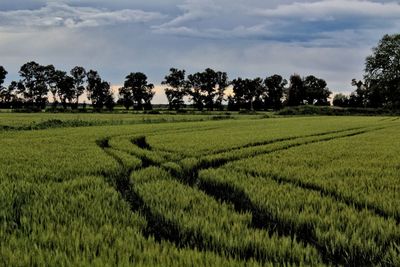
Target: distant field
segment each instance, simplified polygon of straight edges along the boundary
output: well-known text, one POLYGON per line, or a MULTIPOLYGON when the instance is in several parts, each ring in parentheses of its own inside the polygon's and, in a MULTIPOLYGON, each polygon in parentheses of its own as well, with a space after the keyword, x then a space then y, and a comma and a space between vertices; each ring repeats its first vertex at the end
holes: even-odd
POLYGON ((260 116, 226 115, 143 115, 121 114, 24 114, 0 113, 0 266, 264 266, 291 265, 400 266, 400 119, 396 117, 320 117, 264 118, 260 116))

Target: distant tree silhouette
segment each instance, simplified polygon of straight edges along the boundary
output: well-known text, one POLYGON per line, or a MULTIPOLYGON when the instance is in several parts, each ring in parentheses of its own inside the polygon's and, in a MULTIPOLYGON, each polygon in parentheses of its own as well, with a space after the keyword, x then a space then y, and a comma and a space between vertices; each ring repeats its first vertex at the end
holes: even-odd
POLYGON ((44 109, 47 102, 47 95, 49 91, 49 87, 48 70, 51 69, 51 65, 49 66, 43 66, 33 61, 25 64, 21 67, 19 73, 22 78, 20 82, 19 91, 24 97, 27 104, 29 108, 35 107, 39 109, 44 109))
POLYGON ((213 110, 216 105, 219 109, 223 100, 224 91, 228 85, 228 78, 226 72, 215 71, 211 68, 207 68, 202 72, 198 72, 194 74, 188 75, 187 83, 189 88, 188 93, 191 97, 191 99, 197 109, 201 110, 205 107, 209 110, 213 110))
POLYGON ((202 77, 201 73, 197 73, 188 75, 187 81, 188 87, 189 88, 188 93, 191 99, 191 102, 193 102, 195 108, 199 110, 203 110, 204 106, 204 97, 202 94, 202 87, 201 89, 202 83, 202 77))
POLYGON ((119 98, 118 103, 123 105, 127 111, 131 107, 133 107, 132 93, 131 90, 124 87, 120 87, 122 88, 119 88, 119 98))
POLYGON ((5 101, 5 97, 7 89, 7 88, 3 86, 4 81, 8 73, 4 68, 3 66, 0 66, 0 108, 5 101))
POLYGON ((266 95, 265 104, 267 108, 271 108, 275 110, 279 110, 282 106, 282 100, 285 86, 287 85, 287 80, 283 79, 282 76, 275 74, 275 75, 268 77, 264 80, 264 84, 266 89, 266 95))
POLYGON ((239 77, 239 78, 232 80, 231 84, 233 87, 234 99, 239 108, 244 108, 248 110, 254 110, 254 102, 259 103, 264 92, 265 92, 263 84, 263 80, 261 78, 249 79, 243 79, 239 77))
POLYGON ((0 66, 0 87, 2 87, 7 74, 8 74, 8 73, 3 66, 0 66))
POLYGON ((77 66, 75 66, 75 67, 71 69, 70 74, 72 76, 73 80, 73 86, 76 102, 75 106, 73 107, 77 108, 79 103, 79 97, 83 94, 85 90, 85 86, 84 86, 86 78, 86 71, 83 67, 77 66))
POLYGON ((310 105, 318 105, 322 106, 329 105, 328 99, 331 94, 332 94, 327 87, 327 84, 325 80, 314 77, 316 76, 311 75, 304 78, 303 82, 304 90, 304 100, 310 105))
POLYGON ((350 101, 349 97, 343 94, 336 94, 333 99, 333 106, 342 107, 348 107, 349 105, 349 101, 350 101))
POLYGON ((174 109, 178 110, 185 106, 184 103, 184 97, 187 95, 188 91, 187 83, 185 79, 185 70, 179 70, 175 68, 171 68, 169 74, 165 76, 164 81, 162 81, 162 84, 168 86, 165 90, 165 93, 168 100, 170 110, 174 109))
POLYGON ((224 101, 225 92, 227 88, 230 84, 227 73, 225 72, 218 71, 217 74, 217 81, 218 87, 216 90, 216 94, 215 107, 219 109, 219 110, 223 110, 223 106, 222 102, 224 101))
POLYGON ((130 73, 126 78, 124 83, 124 87, 120 89, 120 94, 123 99, 129 99, 132 101, 134 109, 138 110, 142 110, 144 109, 148 110, 152 108, 151 101, 155 93, 153 90, 155 85, 148 83, 146 74, 139 72, 135 73, 130 73))
POLYGON ((53 96, 53 108, 57 108, 58 100, 59 98, 64 109, 66 109, 68 105, 72 105, 73 100, 75 96, 74 93, 74 87, 73 78, 67 75, 66 71, 55 70, 54 66, 50 65, 46 67, 46 73, 49 86, 49 89, 53 96))
POLYGON ((105 106, 106 102, 109 98, 112 93, 110 89, 110 84, 107 82, 102 80, 100 76, 97 71, 91 70, 90 69, 88 73, 87 71, 87 85, 88 99, 92 101, 92 103, 94 110, 99 111, 105 106))
POLYGON ((290 84, 286 94, 286 105, 289 106, 297 106, 303 104, 303 100, 305 95, 305 90, 302 78, 297 74, 295 74, 290 77, 290 84))

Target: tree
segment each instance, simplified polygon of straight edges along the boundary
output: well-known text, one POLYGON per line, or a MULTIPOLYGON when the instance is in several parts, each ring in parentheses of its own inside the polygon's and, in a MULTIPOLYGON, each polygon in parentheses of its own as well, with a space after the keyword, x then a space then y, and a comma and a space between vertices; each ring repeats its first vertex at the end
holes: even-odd
POLYGON ((349 106, 352 107, 366 107, 368 104, 368 94, 367 89, 364 85, 364 84, 361 80, 357 81, 356 79, 352 79, 351 84, 352 86, 356 87, 356 91, 352 92, 349 98, 349 106))
POLYGON ((73 101, 75 98, 74 84, 74 80, 73 77, 69 76, 64 72, 60 71, 59 74, 60 76, 58 81, 57 82, 58 93, 60 98, 64 109, 68 108, 67 107, 67 101, 72 108, 73 101))
POLYGON ((342 107, 348 107, 349 105, 349 101, 350 101, 349 97, 343 94, 336 94, 333 99, 333 106, 342 107))
POLYGON ((228 78, 226 72, 215 71, 211 68, 207 68, 202 72, 198 72, 194 74, 188 76, 188 80, 187 82, 190 89, 188 92, 196 108, 201 110, 205 107, 209 110, 213 110, 216 104, 220 108, 221 104, 223 100, 224 92, 228 84, 228 78))
POLYGON ((250 110, 254 110, 254 102, 259 102, 262 96, 265 91, 262 82, 264 81, 260 78, 250 79, 243 79, 239 77, 239 78, 232 80, 231 84, 233 87, 234 97, 235 101, 240 108, 244 108, 250 110))
POLYGON ((203 110, 204 106, 204 98, 202 94, 202 87, 201 89, 202 84, 202 80, 201 73, 197 73, 188 75, 187 84, 188 88, 188 94, 189 94, 191 99, 190 99, 193 103, 195 108, 199 110, 203 110))
POLYGON ((110 89, 110 87, 109 83, 107 83, 109 88, 108 87, 108 92, 105 99, 105 103, 104 104, 106 108, 110 111, 112 111, 114 109, 115 105, 114 98, 110 89))
POLYGON ((87 73, 87 83, 88 99, 92 101, 93 106, 96 111, 100 111, 104 106, 109 96, 113 94, 110 90, 110 84, 107 82, 102 80, 100 76, 97 71, 91 70, 87 73))
POLYGON ((73 80, 73 86, 75 95, 76 103, 76 107, 78 107, 79 102, 79 98, 83 93, 85 89, 84 85, 86 77, 86 71, 83 67, 77 66, 75 66, 72 70, 71 68, 70 75, 72 76, 73 80))
POLYGON ((47 100, 47 96, 49 89, 49 84, 50 82, 48 78, 49 69, 51 69, 51 65, 49 66, 42 66, 37 63, 33 61, 27 63, 22 66, 19 72, 21 78, 20 84, 19 91, 24 97, 29 107, 35 106, 40 109, 45 107, 47 100))
POLYGON ((185 70, 179 70, 175 68, 171 68, 169 75, 165 76, 164 80, 161 84, 168 86, 165 90, 165 93, 169 103, 169 109, 171 110, 173 109, 178 110, 184 107, 184 97, 187 93, 188 89, 187 87, 187 83, 185 79, 185 70))
POLYGON ((224 99, 225 94, 225 90, 226 90, 230 83, 228 79, 227 73, 225 72, 218 71, 217 74, 217 82, 218 86, 216 94, 215 106, 220 110, 223 110, 223 106, 222 103, 224 99))
POLYGON ((119 95, 120 97, 118 101, 120 103, 124 106, 126 110, 129 110, 130 107, 133 106, 132 96, 132 92, 128 89, 124 87, 120 87, 122 88, 119 88, 119 95))
POLYGON ((6 76, 8 73, 4 68, 3 66, 0 66, 0 105, 4 100, 5 95, 6 93, 6 88, 4 87, 3 86, 4 81, 6 77, 6 76))
POLYGON ((140 110, 147 109, 151 109, 151 101, 155 93, 153 90, 155 85, 148 83, 146 74, 139 72, 135 73, 130 73, 126 78, 123 89, 120 89, 120 94, 122 94, 122 98, 131 99, 134 107, 134 109, 140 110))
POLYGON ((74 87, 73 78, 67 75, 66 71, 56 70, 51 64, 47 69, 48 82, 50 90, 53 96, 53 108, 56 108, 58 103, 57 96, 60 100, 62 104, 64 109, 66 109, 69 102, 71 106, 74 98, 74 87))
POLYGON ((3 68, 5 67, 1 66, 0 67, 0 90, 2 87, 7 74, 9 73, 3 68))
POLYGON ((265 104, 267 108, 271 108, 275 110, 279 110, 282 106, 282 100, 285 86, 287 85, 287 80, 283 79, 282 76, 275 74, 275 75, 268 77, 264 80, 264 84, 266 89, 266 95, 265 104))
POLYGON ((318 105, 322 106, 329 105, 328 99, 331 94, 331 93, 327 87, 327 84, 325 80, 314 77, 316 76, 311 75, 306 77, 303 81, 304 91, 304 100, 310 105, 318 105))
POLYGON ((297 74, 295 74, 290 77, 290 85, 287 91, 286 96, 286 104, 289 106, 296 106, 302 104, 303 104, 304 95, 305 93, 304 86, 302 78, 297 74))
POLYGON ((364 79, 368 90, 368 106, 377 107, 383 106, 391 108, 400 108, 400 34, 395 34, 393 35, 385 35, 378 43, 377 47, 373 48, 373 54, 366 58, 364 79))

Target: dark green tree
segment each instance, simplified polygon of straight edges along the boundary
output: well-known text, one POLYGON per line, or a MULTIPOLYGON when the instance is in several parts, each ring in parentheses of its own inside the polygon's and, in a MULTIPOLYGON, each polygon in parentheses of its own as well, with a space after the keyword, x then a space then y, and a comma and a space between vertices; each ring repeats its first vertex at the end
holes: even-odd
POLYGON ((333 99, 333 106, 342 107, 348 107, 349 105, 350 100, 349 97, 343 94, 336 94, 333 99))
POLYGON ((218 87, 216 90, 216 96, 215 105, 219 110, 223 110, 223 106, 222 103, 224 100, 225 92, 227 88, 230 84, 227 73, 225 72, 218 71, 217 74, 217 81, 218 87))
POLYGON ((286 97, 286 105, 289 106, 297 106, 303 104, 303 100, 305 95, 305 91, 304 87, 303 80, 298 74, 293 74, 290 78, 290 84, 288 90, 287 88, 286 97))
POLYGON ((185 79, 185 70, 179 70, 175 68, 171 68, 169 75, 165 76, 164 80, 161 84, 168 86, 165 89, 165 93, 169 103, 169 109, 171 110, 173 109, 178 110, 184 107, 184 98, 188 92, 187 83, 185 79))
POLYGON ((6 76, 8 73, 3 66, 0 66, 0 88, 2 87, 5 80, 6 76))
POLYGON ((119 98, 118 103, 123 105, 127 111, 129 108, 133 106, 132 95, 132 91, 124 87, 120 87, 122 88, 119 88, 119 98))
POLYGON ((381 107, 383 106, 391 108, 400 108, 400 34, 396 34, 392 35, 385 35, 378 43, 377 47, 373 48, 373 54, 366 58, 365 69, 365 74, 364 78, 368 93, 368 105, 372 107, 381 107))
POLYGON ((27 63, 22 66, 19 72, 21 78, 20 84, 19 91, 23 96, 29 108, 35 107, 39 109, 44 108, 47 102, 47 95, 49 91, 49 83, 52 83, 49 80, 49 69, 51 69, 51 65, 49 66, 43 66, 33 61, 27 63))
POLYGON ((69 104, 72 108, 73 107, 73 103, 76 95, 74 89, 74 79, 65 72, 60 71, 58 74, 59 75, 59 79, 57 82, 58 94, 64 109, 66 109, 69 104))
POLYGON ((249 79, 243 79, 239 77, 239 78, 232 80, 231 84, 233 87, 234 98, 236 103, 240 108, 244 108, 248 110, 254 110, 254 103, 258 103, 260 102, 265 91, 265 87, 263 85, 263 81, 261 78, 249 79))
POLYGON ((305 77, 303 81, 304 91, 304 100, 310 105, 315 105, 324 106, 329 105, 329 103, 328 99, 331 94, 331 93, 327 87, 327 84, 325 80, 316 77, 312 75, 305 77))
POLYGON ((194 107, 199 110, 203 110, 204 106, 204 97, 202 94, 202 85, 203 85, 201 72, 200 74, 199 72, 197 73, 188 75, 187 82, 188 90, 188 94, 190 97, 191 102, 193 102, 194 107))
POLYGON ((7 89, 7 88, 3 86, 4 81, 8 73, 4 68, 3 66, 0 66, 0 108, 1 106, 5 100, 4 101, 7 89))
POLYGON ((72 70, 71 68, 70 75, 72 76, 73 80, 73 85, 75 96, 76 103, 75 106, 77 109, 79 102, 79 97, 83 94, 85 90, 85 86, 84 86, 86 78, 86 71, 83 67, 77 66, 75 66, 72 70))
POLYGON ((282 76, 276 74, 269 77, 268 77, 264 80, 264 84, 266 89, 266 95, 265 104, 267 108, 272 108, 270 109, 278 110, 282 108, 282 100, 284 92, 285 87, 287 84, 287 80, 283 79, 282 76))
POLYGON ((139 72, 134 73, 130 73, 126 78, 123 89, 120 91, 120 95, 124 98, 129 98, 132 100, 134 109, 139 110, 147 109, 151 109, 151 101, 155 93, 153 90, 155 85, 148 83, 146 74, 139 72))
POLYGON ((215 71, 211 68, 207 68, 202 72, 198 72, 189 76, 187 81, 189 89, 189 94, 194 104, 197 109, 201 110, 205 107, 209 110, 213 110, 215 106, 220 107, 223 100, 224 92, 228 84, 228 78, 226 72, 215 71))
POLYGON ((110 90, 110 84, 107 82, 102 80, 100 76, 97 71, 91 70, 87 73, 87 85, 88 99, 92 101, 92 105, 94 109, 94 110, 99 111, 103 108, 109 95, 112 95, 112 92, 110 90))

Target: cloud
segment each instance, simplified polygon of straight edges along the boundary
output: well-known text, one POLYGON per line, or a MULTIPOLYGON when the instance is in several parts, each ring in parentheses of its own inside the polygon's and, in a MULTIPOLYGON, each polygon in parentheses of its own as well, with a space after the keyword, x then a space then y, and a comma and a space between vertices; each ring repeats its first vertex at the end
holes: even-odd
POLYGON ((330 42, 338 44, 333 38, 339 36, 342 31, 349 33, 351 31, 355 34, 353 38, 358 38, 360 34, 364 34, 369 30, 376 29, 393 31, 400 21, 400 4, 396 2, 374 2, 370 0, 334 0, 304 1, 281 1, 268 5, 263 1, 246 1, 240 0, 236 1, 214 0, 201 1, 197 0, 189 0, 178 6, 182 13, 166 23, 151 27, 155 33, 185 37, 216 39, 246 39, 288 42, 301 42, 309 44, 316 40, 316 45, 320 45, 323 39, 330 39, 324 45, 330 42), (328 37, 331 32, 332 37, 328 37))
POLYGON ((144 23, 165 18, 165 16, 157 12, 149 12, 133 9, 125 9, 112 11, 105 9, 90 7, 71 6, 65 3, 55 2, 48 2, 46 5, 40 8, 31 10, 16 10, 0 11, 0 22, 3 28, 6 27, 13 27, 17 26, 22 27, 65 27, 70 28, 91 27, 95 27, 125 23, 144 23))
POLYGON ((400 4, 395 2, 388 2, 386 3, 361 0, 321 0, 323 1, 301 3, 295 2, 290 4, 282 5, 272 9, 256 10, 253 13, 257 15, 261 15, 268 18, 281 18, 283 17, 293 19, 300 19, 304 21, 314 21, 321 20, 330 21, 346 17, 352 17, 353 19, 358 17, 381 18, 389 19, 393 18, 398 19, 400 18, 400 4))

